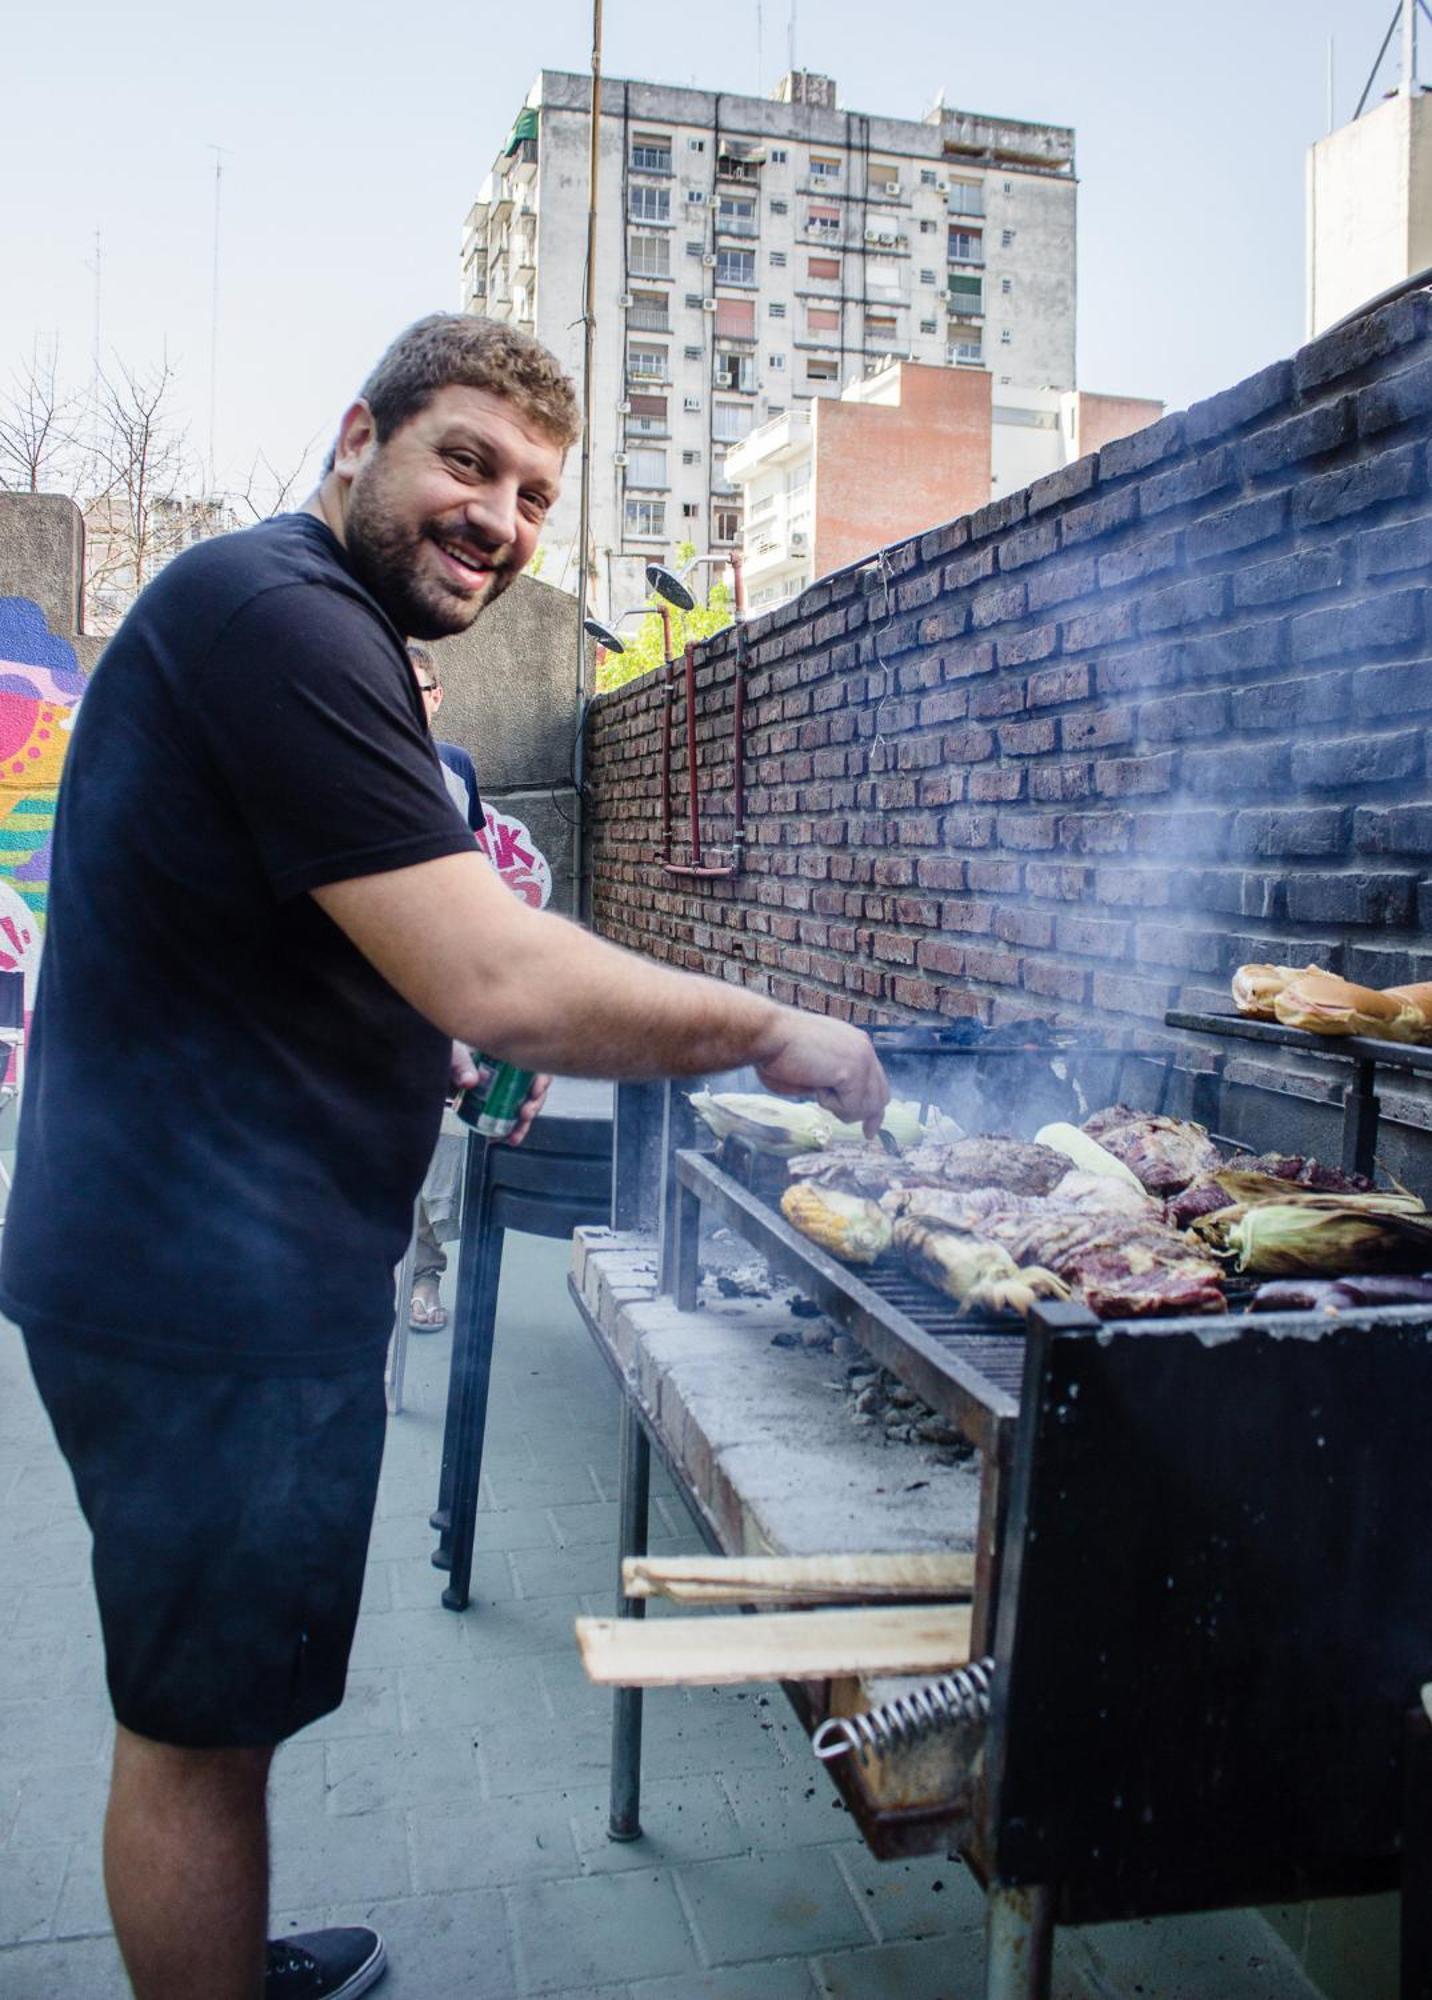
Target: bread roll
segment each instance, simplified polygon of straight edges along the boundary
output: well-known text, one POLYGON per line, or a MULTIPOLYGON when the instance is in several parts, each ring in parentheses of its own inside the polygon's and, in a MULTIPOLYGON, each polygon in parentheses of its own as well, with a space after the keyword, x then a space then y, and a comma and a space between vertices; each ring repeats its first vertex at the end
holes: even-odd
POLYGON ((1417 1039, 1432 1040, 1432 981, 1385 989, 1386 997, 1397 1000, 1417 1010, 1421 1018, 1422 1026, 1417 1039))
POLYGON ((1275 1017, 1282 1024, 1328 1035, 1360 1035, 1405 1042, 1417 1041, 1425 1030, 1420 1009, 1404 999, 1362 987, 1325 971, 1309 970, 1300 974, 1278 993, 1274 1002, 1275 1017))
POLYGON ((1310 971, 1317 969, 1268 964, 1248 964, 1238 967, 1230 983, 1236 1011, 1247 1017, 1271 1021, 1275 1019, 1274 1002, 1277 994, 1305 970, 1310 971))

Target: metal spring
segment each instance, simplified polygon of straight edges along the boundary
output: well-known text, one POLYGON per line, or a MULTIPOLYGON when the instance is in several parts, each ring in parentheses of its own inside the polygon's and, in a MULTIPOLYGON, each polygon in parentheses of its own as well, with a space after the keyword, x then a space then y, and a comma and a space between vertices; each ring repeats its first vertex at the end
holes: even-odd
POLYGON ((830 1717, 819 1725, 811 1741, 816 1756, 826 1762, 852 1751, 866 1764, 872 1755, 882 1756, 897 1748, 903 1749, 934 1732, 960 1722, 985 1720, 989 1713, 994 1661, 988 1656, 911 1693, 896 1698, 864 1714, 848 1717, 830 1717))

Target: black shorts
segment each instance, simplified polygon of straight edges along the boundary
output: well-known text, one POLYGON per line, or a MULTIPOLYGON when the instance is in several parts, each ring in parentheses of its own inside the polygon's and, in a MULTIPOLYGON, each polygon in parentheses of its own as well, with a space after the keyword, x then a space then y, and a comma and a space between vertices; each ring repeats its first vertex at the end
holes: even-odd
POLYGON ((48 1340, 27 1340, 30 1364, 93 1535, 93 1571, 114 1714, 127 1729, 153 1740, 189 1748, 252 1747, 275 1744, 341 1704, 361 1592, 386 1421, 381 1355, 365 1369, 326 1376, 268 1378, 177 1370, 48 1340))

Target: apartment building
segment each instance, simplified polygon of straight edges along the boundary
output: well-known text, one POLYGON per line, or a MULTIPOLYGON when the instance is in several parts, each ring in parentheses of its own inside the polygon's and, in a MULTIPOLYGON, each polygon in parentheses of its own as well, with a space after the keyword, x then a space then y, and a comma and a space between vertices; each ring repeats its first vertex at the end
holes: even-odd
POLYGON ((989 368, 935 368, 895 358, 846 386, 838 398, 816 401, 768 420, 727 453, 726 470, 742 494, 744 569, 750 609, 759 611, 796 594, 816 579, 935 524, 973 510, 1160 418, 1164 406, 1156 400, 1000 383, 989 368))
MULTIPOLYGON (((599 156, 591 546, 594 605, 606 615, 642 598, 644 565, 688 541, 707 554, 741 545, 742 493, 727 468, 727 452, 754 431, 883 368, 891 358, 990 372, 998 385, 1055 391, 1075 386, 1075 187, 1073 131, 937 107, 921 119, 894 119, 838 108, 832 80, 793 71, 770 99, 612 79, 603 81, 599 156)), ((587 76, 541 72, 464 226, 462 305, 527 327, 580 377, 590 118, 587 76)), ((575 465, 547 532, 543 579, 576 588, 577 481, 575 465)))

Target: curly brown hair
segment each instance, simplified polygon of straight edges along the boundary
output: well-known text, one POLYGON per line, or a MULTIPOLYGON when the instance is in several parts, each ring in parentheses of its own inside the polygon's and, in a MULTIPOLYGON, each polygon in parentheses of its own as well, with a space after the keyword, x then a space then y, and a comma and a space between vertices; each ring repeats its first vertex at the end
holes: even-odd
POLYGON ((535 338, 504 322, 467 314, 439 313, 422 318, 399 335, 377 363, 359 392, 373 414, 379 444, 427 406, 440 390, 451 385, 488 390, 512 402, 527 418, 565 450, 581 435, 581 413, 574 387, 553 355, 535 338))

